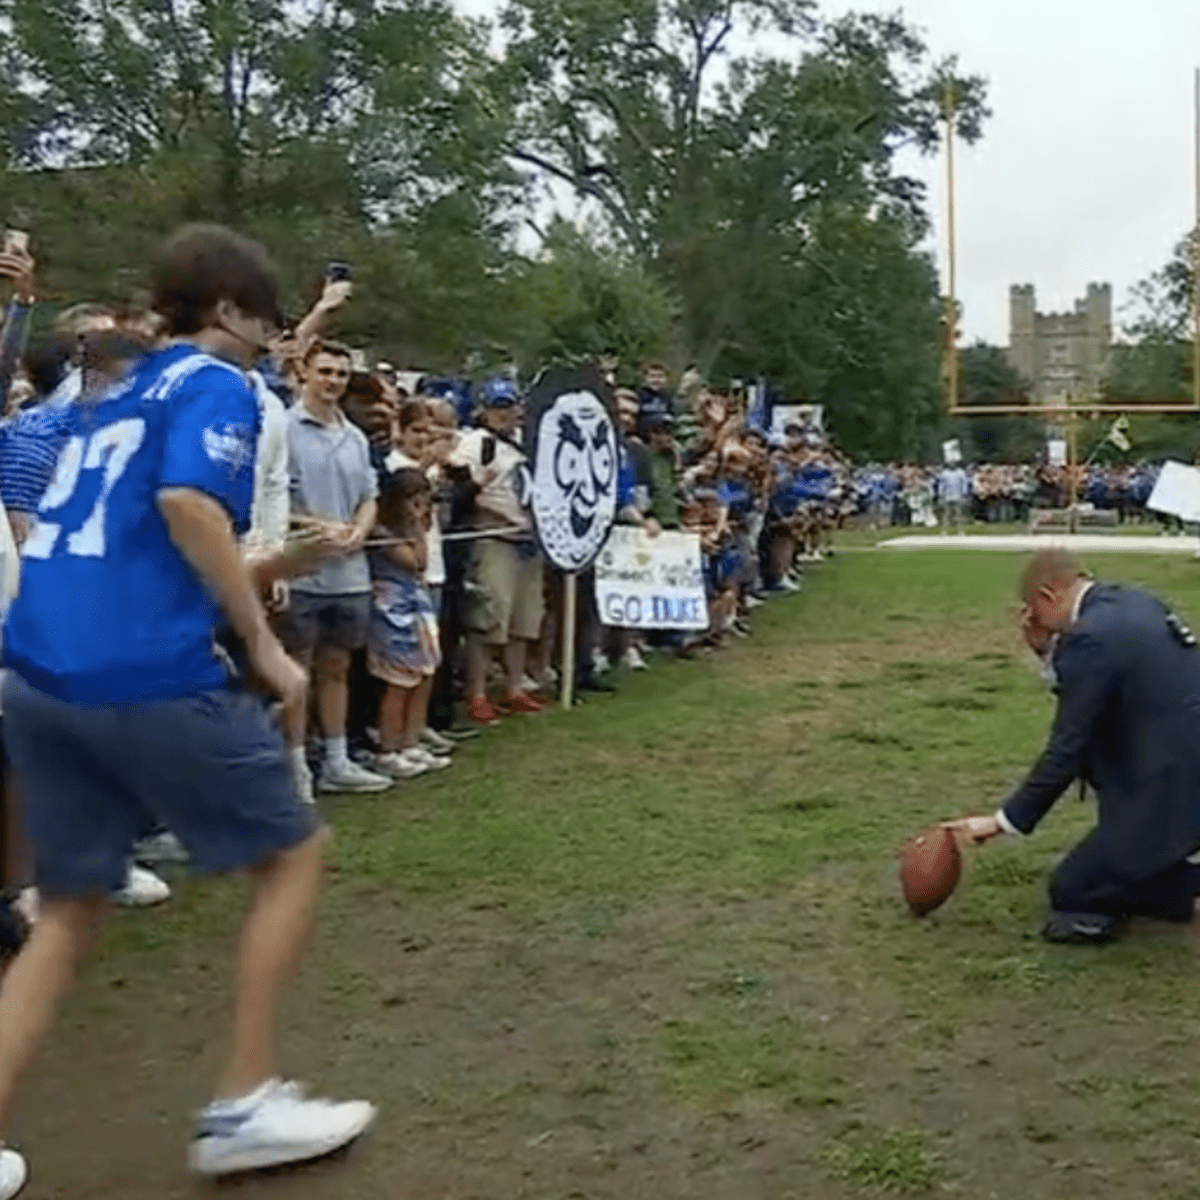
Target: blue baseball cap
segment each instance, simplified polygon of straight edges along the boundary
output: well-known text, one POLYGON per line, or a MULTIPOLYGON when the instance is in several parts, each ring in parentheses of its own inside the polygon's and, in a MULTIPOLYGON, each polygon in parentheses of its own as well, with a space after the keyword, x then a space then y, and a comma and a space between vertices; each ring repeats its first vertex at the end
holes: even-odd
POLYGON ((514 382, 506 377, 496 377, 485 381, 479 387, 479 403, 485 407, 508 407, 521 403, 520 394, 514 382))

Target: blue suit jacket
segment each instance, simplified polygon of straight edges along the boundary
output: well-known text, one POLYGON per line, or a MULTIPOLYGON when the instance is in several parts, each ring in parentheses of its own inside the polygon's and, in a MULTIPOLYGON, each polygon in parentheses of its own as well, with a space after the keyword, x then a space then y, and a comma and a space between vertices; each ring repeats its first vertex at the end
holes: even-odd
POLYGON ((1130 879, 1142 879, 1177 864, 1200 847, 1200 653, 1189 630, 1155 598, 1133 588, 1097 584, 1085 595, 1078 620, 1062 635, 1053 660, 1059 683, 1058 709, 1046 748, 1030 775, 1004 806, 1005 815, 1019 830, 1029 833, 1074 779, 1085 778, 1098 797, 1098 832, 1118 873, 1130 879))

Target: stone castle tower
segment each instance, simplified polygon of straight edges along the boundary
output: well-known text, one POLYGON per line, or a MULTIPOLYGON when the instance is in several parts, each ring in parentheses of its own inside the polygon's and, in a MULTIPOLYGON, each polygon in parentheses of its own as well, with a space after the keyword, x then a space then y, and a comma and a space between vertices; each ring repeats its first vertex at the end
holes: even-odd
POLYGON ((1106 367, 1112 342, 1112 290, 1110 284, 1088 284, 1086 297, 1076 301, 1074 313, 1044 314, 1037 312, 1035 289, 1031 284, 1010 287, 1010 334, 1007 355, 1010 364, 1031 386, 1034 403, 1044 403, 1070 395, 1080 397, 1093 394, 1099 387, 1106 367))

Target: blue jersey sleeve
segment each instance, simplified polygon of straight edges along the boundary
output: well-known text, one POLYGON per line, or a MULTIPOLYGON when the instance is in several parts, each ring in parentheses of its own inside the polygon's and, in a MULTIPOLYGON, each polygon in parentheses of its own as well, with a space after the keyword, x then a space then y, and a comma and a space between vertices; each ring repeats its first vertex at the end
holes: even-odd
POLYGON ((227 509, 239 536, 249 528, 254 486, 254 468, 260 420, 258 402, 245 380, 233 371, 216 365, 190 375, 168 401, 170 406, 159 486, 192 488, 212 496, 227 509))

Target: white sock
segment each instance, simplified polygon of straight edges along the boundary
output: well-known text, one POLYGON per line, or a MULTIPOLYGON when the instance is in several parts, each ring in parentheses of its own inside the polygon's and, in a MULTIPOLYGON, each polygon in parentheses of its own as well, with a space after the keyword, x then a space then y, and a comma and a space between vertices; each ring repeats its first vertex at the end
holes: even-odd
POLYGON ((347 739, 345 735, 325 738, 326 764, 330 766, 340 766, 348 763, 347 739))
POLYGON ((210 1113, 215 1111, 224 1113, 229 1112, 243 1111, 255 1107, 280 1085, 278 1079, 272 1079, 265 1082, 252 1092, 241 1097, 217 1100, 211 1101, 206 1110, 210 1113))
POLYGON ((308 768, 305 748, 302 746, 289 748, 288 755, 291 769, 294 777, 300 778, 307 772, 308 768))

